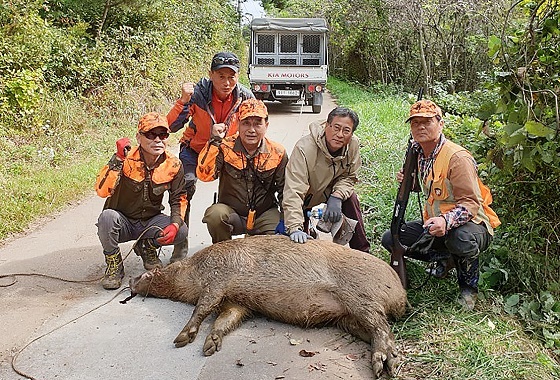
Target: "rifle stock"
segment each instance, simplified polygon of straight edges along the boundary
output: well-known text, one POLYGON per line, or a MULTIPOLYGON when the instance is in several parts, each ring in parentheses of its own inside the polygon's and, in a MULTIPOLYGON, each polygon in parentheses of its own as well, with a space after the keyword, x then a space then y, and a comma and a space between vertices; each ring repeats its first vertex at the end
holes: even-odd
MULTIPOLYGON (((403 166, 403 179, 399 186, 396 200, 394 205, 391 226, 392 245, 391 250, 390 265, 396 272, 404 288, 408 289, 408 280, 404 256, 408 248, 401 244, 400 239, 401 226, 404 224, 404 217, 409 198, 410 192, 417 187, 417 167, 418 153, 412 147, 413 140, 412 136, 410 134, 403 166)), ((419 92, 417 100, 422 100, 422 87, 419 92)))
POLYGON ((415 184, 417 168, 417 161, 418 153, 412 149, 412 140, 410 137, 403 167, 403 179, 399 187, 396 202, 395 200, 391 225, 392 244, 390 264, 397 273, 404 288, 407 289, 408 285, 407 275, 404 257, 407 248, 401 244, 400 239, 401 226, 404 224, 404 217, 410 194, 415 184))

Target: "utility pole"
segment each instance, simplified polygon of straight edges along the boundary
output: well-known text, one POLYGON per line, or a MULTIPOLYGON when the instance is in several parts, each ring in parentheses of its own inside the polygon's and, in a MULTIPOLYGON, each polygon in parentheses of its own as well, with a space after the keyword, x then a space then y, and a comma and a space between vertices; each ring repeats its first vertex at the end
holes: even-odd
POLYGON ((242 27, 242 19, 241 2, 242 4, 243 0, 237 0, 237 9, 238 19, 238 23, 240 30, 242 27))

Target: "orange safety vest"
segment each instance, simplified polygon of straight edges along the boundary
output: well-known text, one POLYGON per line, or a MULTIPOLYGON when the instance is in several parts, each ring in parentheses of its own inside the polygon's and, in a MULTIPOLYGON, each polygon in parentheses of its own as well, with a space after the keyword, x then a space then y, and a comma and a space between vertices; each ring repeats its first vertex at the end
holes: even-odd
MULTIPOLYGON (((104 166, 97 176, 96 181, 95 189, 98 195, 103 198, 111 196, 120 179, 121 173, 136 182, 142 182, 145 178, 145 165, 140 156, 140 151, 138 147, 133 147, 123 162, 123 167, 121 171, 110 170, 108 164, 104 166)), ((153 171, 151 178, 154 185, 162 185, 171 182, 181 167, 181 163, 179 159, 172 155, 168 154, 168 158, 157 167, 153 171)))
MULTIPOLYGON (((433 169, 427 176, 423 184, 424 192, 427 197, 424 212, 424 218, 426 219, 444 214, 455 208, 457 205, 452 192, 453 186, 447 177, 450 159, 455 154, 460 151, 468 151, 459 145, 447 140, 438 154, 433 165, 433 169)), ((492 200, 492 196, 489 188, 477 177, 478 181, 478 190, 476 193, 479 203, 483 206, 478 209, 477 214, 473 217, 472 221, 477 224, 484 223, 488 229, 489 233, 493 235, 493 229, 499 226, 501 223, 496 213, 490 207, 492 200)))

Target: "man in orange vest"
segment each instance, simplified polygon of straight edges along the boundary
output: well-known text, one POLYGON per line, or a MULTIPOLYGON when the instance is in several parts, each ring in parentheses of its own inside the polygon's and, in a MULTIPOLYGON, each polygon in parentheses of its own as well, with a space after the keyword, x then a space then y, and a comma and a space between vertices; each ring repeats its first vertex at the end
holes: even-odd
MULTIPOLYGON (((412 136, 414 140, 413 146, 418 152, 418 170, 422 191, 426 199, 422 220, 407 222, 400 235, 401 244, 410 247, 407 256, 424 261, 436 261, 436 267, 429 272, 437 278, 446 277, 449 270, 456 267, 460 292, 459 301, 468 311, 473 309, 477 299, 479 272, 479 253, 487 249, 493 238, 494 230, 500 223, 498 217, 489 206, 492 201, 492 197, 488 188, 480 181, 475 160, 466 149, 446 139, 442 132, 444 123, 440 107, 430 100, 420 100, 411 106, 409 119, 412 136)), ((382 238, 382 245, 390 251, 392 244, 392 236, 390 231, 386 231, 382 238)), ((402 171, 396 175, 399 182, 403 179, 402 171)))
POLYGON ((267 106, 260 100, 250 98, 242 102, 238 110, 239 130, 237 135, 226 137, 223 131, 216 127, 212 128, 212 138, 200 152, 196 176, 201 180, 207 182, 219 179, 218 202, 206 209, 202 222, 206 223, 213 243, 231 239, 233 235, 246 234, 250 235, 265 234, 274 234, 278 229, 282 233, 284 229, 281 220, 281 208, 285 176, 285 168, 288 161, 288 156, 284 147, 266 137, 266 132, 269 124, 267 106))
POLYGON ((119 289, 124 275, 123 259, 120 252, 119 243, 135 240, 134 250, 142 259, 145 269, 149 270, 163 265, 157 254, 157 249, 163 245, 169 245, 186 240, 188 229, 183 220, 187 207, 184 172, 181 161, 166 150, 167 143, 170 132, 167 120, 163 115, 151 111, 140 119, 136 136, 138 146, 132 147, 129 138, 120 138, 116 144, 116 152, 107 164, 102 168, 97 177, 95 189, 98 195, 107 199, 97 222, 98 234, 103 250, 107 268, 101 285, 106 289, 119 289), (165 192, 169 193, 170 216, 160 212, 163 208, 162 202, 165 192))

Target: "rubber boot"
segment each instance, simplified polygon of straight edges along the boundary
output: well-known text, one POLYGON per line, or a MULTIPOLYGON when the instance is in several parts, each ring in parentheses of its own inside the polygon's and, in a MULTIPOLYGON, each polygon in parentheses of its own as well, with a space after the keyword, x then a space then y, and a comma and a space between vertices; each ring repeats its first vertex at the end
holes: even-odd
POLYGON ((101 282, 104 289, 111 290, 120 288, 124 274, 124 267, 120 250, 115 253, 110 255, 105 254, 105 259, 107 266, 104 277, 101 282))
POLYGON ((170 263, 174 263, 174 262, 182 260, 188 256, 188 238, 186 238, 183 242, 175 244, 174 247, 170 260, 170 263))
POLYGON ((153 243, 152 239, 143 239, 136 242, 134 246, 134 250, 136 254, 142 258, 144 268, 147 270, 151 270, 157 267, 161 268, 163 266, 161 261, 158 256, 157 247, 153 243))

